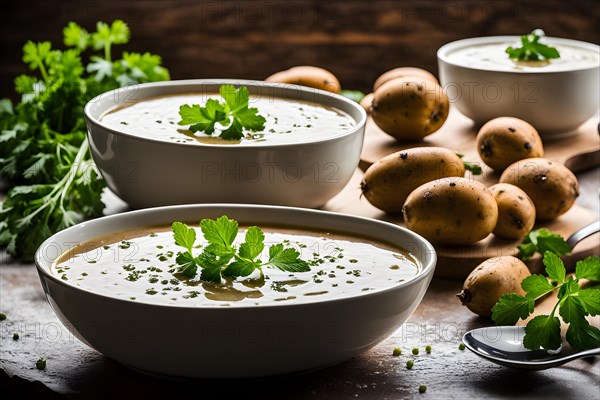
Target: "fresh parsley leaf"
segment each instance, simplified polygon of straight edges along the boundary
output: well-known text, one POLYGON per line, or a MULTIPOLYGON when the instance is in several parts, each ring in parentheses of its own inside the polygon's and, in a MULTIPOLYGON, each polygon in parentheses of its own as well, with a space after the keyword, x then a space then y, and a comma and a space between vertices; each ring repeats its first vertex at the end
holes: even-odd
POLYGON ((175 242, 177 245, 185 248, 191 253, 193 247, 196 239, 196 231, 192 228, 183 223, 179 222, 174 222, 172 225, 172 229, 175 242))
POLYGON ((267 264, 283 271, 296 272, 305 272, 311 270, 307 262, 299 258, 300 253, 293 248, 284 248, 283 243, 270 246, 269 251, 269 260, 267 264))
POLYGON ((578 261, 576 264, 575 274, 578 279, 587 279, 591 281, 600 281, 600 258, 596 256, 590 256, 582 260, 578 261))
POLYGON ((569 254, 571 250, 568 244, 562 236, 552 232, 545 228, 540 229, 531 231, 525 238, 522 243, 518 245, 519 252, 518 257, 525 261, 530 258, 537 252, 543 254, 549 250, 559 256, 563 256, 569 254))
POLYGON ((249 93, 247 88, 243 86, 237 89, 232 85, 221 85, 219 91, 224 102, 220 102, 215 99, 208 99, 204 107, 197 104, 193 105, 181 105, 179 112, 181 119, 178 123, 180 125, 188 125, 191 132, 203 132, 209 135, 213 134, 217 128, 217 122, 222 128, 219 136, 226 140, 240 140, 243 136, 244 129, 250 131, 260 131, 264 129, 266 119, 262 116, 258 114, 258 109, 248 107, 249 103, 249 93))
POLYGON ((265 236, 261 229, 255 226, 248 227, 245 237, 245 242, 240 245, 239 252, 240 257, 252 260, 258 257, 262 252, 264 248, 264 242, 265 236))
POLYGON ((492 320, 498 325, 513 325, 520 319, 526 319, 534 310, 534 299, 512 293, 501 295, 499 300, 492 309, 492 320))
POLYGON ((224 100, 229 112, 243 108, 248 106, 249 98, 249 93, 247 88, 243 86, 236 90, 236 88, 232 85, 221 85, 219 89, 219 93, 224 100))
POLYGON ((564 299, 560 305, 559 313, 565 323, 571 323, 576 320, 583 317, 585 315, 585 311, 577 296, 572 296, 568 294, 564 299))
POLYGON ((586 312, 591 315, 595 316, 600 314, 600 289, 589 288, 585 289, 581 289, 578 293, 576 298, 577 298, 586 312))
POLYGON ((580 318, 572 321, 566 333, 566 339, 575 351, 580 351, 600 347, 600 331, 597 327, 590 325, 588 321, 584 318, 580 318))
MULTIPOLYGON (((464 169, 470 171, 474 175, 478 175, 482 174, 482 169, 480 165, 476 163, 464 161, 463 162, 464 169)), ((460 158, 462 159, 464 156, 464 154, 456 152, 455 154, 460 158)))
POLYGON ((256 269, 261 267, 261 263, 245 259, 237 259, 228 265, 223 271, 223 275, 227 276, 231 276, 235 277, 240 276, 244 277, 250 275, 256 269))
POLYGON ((523 339, 523 343, 525 347, 531 350, 537 350, 541 348, 548 350, 549 349, 556 350, 561 346, 560 323, 559 318, 546 315, 539 315, 530 320, 525 327, 525 335, 523 339))
POLYGON ((548 251, 544 253, 543 263, 546 267, 545 270, 549 277, 559 283, 564 283, 565 281, 566 271, 563 263, 559 257, 553 252, 548 251))
POLYGON ((530 298, 534 300, 556 289, 548 280, 545 276, 539 275, 530 275, 524 279, 521 283, 521 287, 526 293, 526 297, 530 298))
POLYGON ((176 257, 176 261, 178 265, 178 272, 189 278, 195 277, 197 273, 197 268, 198 266, 196 260, 191 253, 192 252, 186 251, 188 252, 179 252, 176 257))
POLYGON ((542 61, 556 58, 560 58, 560 54, 557 49, 539 42, 540 38, 541 37, 533 33, 521 36, 521 47, 509 47, 505 50, 511 59, 521 61, 542 61))
POLYGON ((341 90, 340 95, 341 95, 354 101, 359 104, 361 100, 366 96, 363 92, 356 90, 341 90))
POLYGON ((269 259, 266 263, 259 260, 264 248, 265 235, 259 227, 252 226, 247 229, 244 240, 240 245, 239 252, 233 244, 238 233, 238 222, 223 215, 215 220, 209 219, 204 219, 200 222, 200 226, 208 245, 203 246, 203 252, 195 259, 192 253, 196 236, 192 228, 180 222, 173 222, 172 227, 175 243, 186 248, 187 252, 178 253, 176 261, 179 266, 178 271, 192 279, 197 273, 197 267, 201 268, 200 279, 209 282, 221 283, 222 276, 237 278, 248 276, 258 269, 263 276, 262 267, 274 267, 284 271, 295 272, 303 272, 311 270, 308 263, 301 259, 299 252, 292 248, 284 248, 282 243, 271 246, 269 250, 269 259))
POLYGON ((98 22, 96 28, 96 32, 92 33, 91 39, 94 49, 98 50, 103 49, 105 50, 105 58, 109 61, 111 61, 110 49, 113 44, 123 44, 128 42, 130 37, 130 32, 127 24, 120 20, 115 20, 110 26, 106 23, 102 22, 98 22))
POLYGON ((63 30, 63 41, 66 46, 74 47, 81 51, 86 50, 90 42, 90 35, 87 31, 77 24, 73 22, 69 22, 67 26, 63 30))
POLYGON ((200 277, 201 280, 207 282, 211 282, 219 284, 221 283, 221 272, 222 266, 215 264, 203 264, 200 277))
POLYGON ((230 248, 238 233, 238 223, 236 220, 230 219, 226 216, 221 216, 215 220, 207 219, 200 220, 200 226, 205 238, 209 244, 214 244, 230 248))

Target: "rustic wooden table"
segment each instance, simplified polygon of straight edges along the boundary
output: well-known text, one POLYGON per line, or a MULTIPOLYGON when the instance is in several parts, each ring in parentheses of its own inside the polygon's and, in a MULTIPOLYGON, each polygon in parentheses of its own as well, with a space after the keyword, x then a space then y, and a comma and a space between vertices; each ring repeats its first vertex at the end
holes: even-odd
MULTIPOLYGON (((34 265, 17 263, 4 253, 0 253, 0 309, 8 318, 0 323, 0 392, 2 397, 29 399, 43 394, 44 399, 61 397, 95 399, 131 397, 149 400, 167 398, 192 393, 203 398, 238 395, 248 398, 294 399, 298 398, 335 399, 357 398, 378 399, 412 398, 451 399, 491 398, 600 399, 600 359, 579 360, 562 367, 540 372, 526 372, 508 369, 485 361, 467 350, 461 352, 458 347, 462 334, 472 328, 491 325, 491 321, 477 317, 459 303, 454 296, 461 288, 463 282, 436 277, 414 315, 392 336, 368 352, 342 364, 318 371, 293 375, 260 379, 228 381, 176 381, 148 376, 129 370, 88 347, 72 336, 58 320, 46 301, 34 265), (42 371, 35 369, 35 362, 40 357, 47 358, 47 368, 42 371), (403 348, 403 355, 394 358, 391 354, 394 347, 403 348), (406 360, 414 359, 414 369, 406 369, 406 360), (410 352, 415 346, 421 349, 419 356, 412 356, 410 352), (428 386, 425 394, 418 393, 419 384, 428 386), (431 355, 424 352, 425 345, 432 345, 431 355), (12 340, 14 331, 20 334, 19 340, 12 340)), ((577 203, 598 216, 600 205, 598 198, 600 182, 600 167, 578 175, 582 194, 577 203)), ((120 212, 125 205, 109 198, 108 213, 120 212)))

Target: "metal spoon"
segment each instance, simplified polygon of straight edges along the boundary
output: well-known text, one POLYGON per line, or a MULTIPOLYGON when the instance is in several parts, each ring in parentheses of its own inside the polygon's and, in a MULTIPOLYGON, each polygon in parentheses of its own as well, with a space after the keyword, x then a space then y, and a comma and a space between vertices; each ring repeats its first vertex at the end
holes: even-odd
MULTIPOLYGON (((526 334, 523 326, 494 326, 471 330, 463 336, 462 341, 467 348, 479 356, 500 365, 514 368, 530 370, 541 370, 559 366, 576 359, 600 354, 600 348, 566 354, 561 354, 562 346, 555 351, 549 352, 542 350, 531 351, 523 346, 523 338, 526 334)), ((600 221, 596 221, 581 228, 570 236, 567 241, 572 250, 577 243, 591 235, 600 231, 600 221)))
POLYGON ((468 332, 463 336, 462 341, 467 348, 479 356, 497 364, 509 367, 528 370, 542 370, 559 366, 576 359, 596 355, 600 355, 600 348, 591 349, 585 351, 568 354, 560 354, 561 348, 554 352, 547 352, 543 350, 534 351, 527 349, 523 346, 523 338, 525 334, 524 326, 494 326, 483 328, 475 329, 468 332))

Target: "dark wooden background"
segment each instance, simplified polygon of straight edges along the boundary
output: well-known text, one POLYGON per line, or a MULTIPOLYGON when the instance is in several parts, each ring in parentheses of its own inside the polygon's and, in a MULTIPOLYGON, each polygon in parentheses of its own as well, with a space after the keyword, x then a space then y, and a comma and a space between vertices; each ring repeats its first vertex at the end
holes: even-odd
POLYGON ((345 0, 327 1, 305 0, 228 1, 154 0, 72 0, 66 1, 32 0, 1 0, 0 25, 0 97, 13 97, 12 79, 27 69, 21 62, 21 48, 26 40, 49 40, 60 44, 62 27, 71 19, 91 30, 97 20, 110 21, 119 18, 130 24, 133 39, 126 49, 133 51, 151 51, 162 56, 174 79, 220 77, 262 79, 273 72, 296 65, 316 65, 329 69, 340 78, 343 87, 368 91, 378 74, 397 66, 419 66, 437 73, 436 50, 443 44, 456 39, 486 35, 521 34, 538 27, 545 29, 548 35, 578 39, 599 43, 600 2, 587 0, 485 1, 396 1, 386 0, 364 1, 345 0))

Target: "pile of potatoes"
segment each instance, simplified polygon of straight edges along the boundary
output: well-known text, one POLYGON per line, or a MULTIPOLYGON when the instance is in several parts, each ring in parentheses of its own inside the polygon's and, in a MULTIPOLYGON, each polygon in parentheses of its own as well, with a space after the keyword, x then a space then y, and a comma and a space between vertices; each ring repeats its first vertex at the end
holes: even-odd
POLYGON ((523 238, 534 226, 536 219, 544 221, 553 220, 570 209, 578 195, 578 183, 576 177, 564 165, 543 158, 542 142, 535 128, 520 119, 504 117, 492 120, 483 126, 477 135, 477 148, 484 163, 502 173, 498 184, 487 187, 481 183, 463 177, 465 172, 462 159, 449 149, 438 147, 421 147, 404 150, 387 156, 376 162, 366 171, 361 184, 362 193, 371 204, 389 213, 402 213, 406 226, 436 244, 465 245, 476 243, 492 233, 506 239, 515 240, 523 238))
MULTIPOLYGON (((465 177, 465 164, 459 155, 444 147, 416 147, 391 154, 377 161, 365 172, 361 185, 362 194, 373 206, 390 213, 402 213, 406 226, 436 244, 455 245, 473 244, 492 234, 510 240, 522 239, 530 232, 536 221, 547 221, 555 219, 570 209, 579 195, 577 178, 564 165, 545 159, 542 141, 536 129, 525 121, 510 117, 500 117, 483 124, 477 135, 476 148, 483 163, 501 175, 498 183, 489 187, 465 177)), ((435 76, 421 68, 401 67, 385 72, 375 82, 372 91, 359 102, 380 129, 400 141, 418 141, 439 129, 447 119, 449 108, 448 99, 435 76)), ((504 293, 524 293, 519 283, 531 273, 521 260, 511 256, 503 256, 486 260, 473 270, 464 283, 462 291, 457 295, 461 303, 478 315, 489 317, 493 306, 504 293)), ((319 67, 301 66, 271 75, 266 81, 304 85, 337 93, 341 91, 339 80, 330 72, 319 67)))

